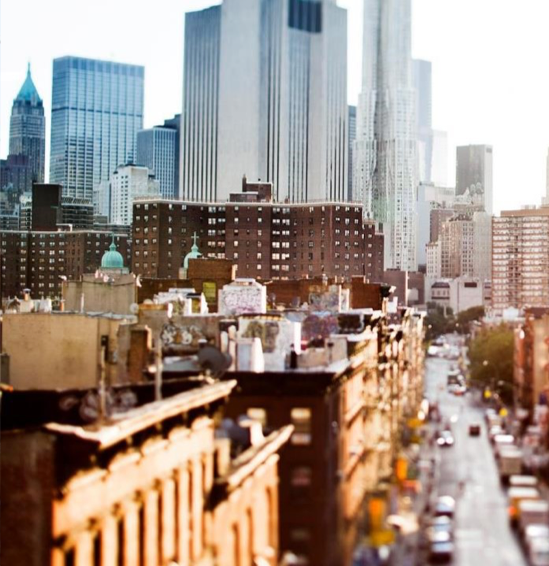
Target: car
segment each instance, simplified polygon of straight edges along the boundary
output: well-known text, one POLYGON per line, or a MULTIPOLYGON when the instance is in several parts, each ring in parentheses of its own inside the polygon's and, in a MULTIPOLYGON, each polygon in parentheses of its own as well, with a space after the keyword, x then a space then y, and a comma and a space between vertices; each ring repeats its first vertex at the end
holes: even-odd
POLYGON ((542 538, 534 539, 528 549, 528 553, 529 563, 533 566, 549 566, 549 540, 542 538))
POLYGON ((428 525, 425 532, 426 538, 430 543, 437 542, 443 542, 453 540, 453 527, 452 520, 447 516, 439 516, 433 518, 428 525))
POLYGON ((541 524, 530 524, 525 528, 524 533, 524 542, 526 547, 529 548, 533 540, 541 538, 548 539, 549 541, 549 525, 541 524))
POLYGON ((447 430, 443 430, 439 435, 436 441, 438 446, 441 447, 450 447, 454 445, 454 438, 451 431, 447 430))
POLYGON ((434 515, 438 517, 443 516, 450 518, 454 518, 455 508, 455 500, 453 497, 445 495, 446 496, 438 496, 434 509, 434 515))
POLYGON ((446 541, 444 542, 435 542, 431 543, 429 550, 429 563, 436 563, 451 562, 454 552, 454 543, 450 541, 446 541))
POLYGON ((481 432, 481 427, 480 423, 471 423, 469 426, 469 436, 480 436, 481 432))
POLYGON ((489 440, 493 442, 494 437, 498 435, 505 433, 500 425, 494 425, 489 428, 489 434, 488 432, 489 440))

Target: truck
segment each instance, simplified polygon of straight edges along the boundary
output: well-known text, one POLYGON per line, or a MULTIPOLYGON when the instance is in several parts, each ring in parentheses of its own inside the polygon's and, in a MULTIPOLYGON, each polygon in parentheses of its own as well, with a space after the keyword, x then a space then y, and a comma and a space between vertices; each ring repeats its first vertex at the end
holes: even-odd
POLYGON ((520 475, 522 471, 522 461, 523 455, 521 450, 513 446, 507 446, 504 448, 502 447, 499 453, 499 470, 500 478, 503 483, 508 483, 510 476, 515 475, 520 475))
POLYGON ((526 528, 530 525, 549 525, 549 502, 542 500, 523 500, 518 503, 519 509, 519 530, 521 534, 525 534, 526 528))

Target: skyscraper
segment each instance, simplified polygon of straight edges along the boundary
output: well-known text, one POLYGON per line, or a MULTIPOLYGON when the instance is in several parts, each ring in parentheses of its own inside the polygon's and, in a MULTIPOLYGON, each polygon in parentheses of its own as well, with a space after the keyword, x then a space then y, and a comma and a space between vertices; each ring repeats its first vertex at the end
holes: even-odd
POLYGON ((482 195, 482 200, 485 210, 489 214, 493 214, 493 150, 491 146, 485 145, 470 145, 457 147, 456 170, 456 195, 462 195, 468 190, 471 196, 478 195, 482 195))
POLYGON ((355 159, 355 198, 362 200, 371 217, 381 224, 385 238, 385 267, 406 270, 415 270, 417 266, 416 255, 416 235, 415 198, 418 182, 418 148, 416 128, 416 94, 413 81, 411 51, 411 0, 364 0, 363 67, 362 90, 357 111, 357 137, 355 159))
POLYGON ((31 181, 44 182, 45 158, 45 120, 43 103, 33 82, 29 64, 26 78, 18 94, 13 103, 10 121, 10 136, 9 151, 10 155, 23 155, 27 157, 31 181))
POLYGON ((184 85, 181 142, 182 146, 182 197, 190 199, 224 200, 239 187, 243 176, 274 183, 274 198, 296 202, 322 198, 344 200, 347 192, 347 50, 346 11, 338 7, 334 0, 229 0, 218 6, 186 15, 184 85))
POLYGON ((61 183, 65 195, 92 199, 94 187, 104 180, 108 180, 118 165, 136 160, 136 133, 143 127, 144 68, 139 66, 81 58, 69 56, 53 60, 52 122, 51 133, 50 178, 52 183, 61 183))
POLYGON ((432 183, 433 138, 432 121, 432 66, 430 61, 420 60, 413 60, 413 67, 414 87, 416 90, 416 111, 417 131, 419 147, 419 182, 432 183))
POLYGON ((348 110, 348 175, 347 179, 348 185, 348 199, 352 201, 354 196, 353 183, 353 168, 354 164, 353 159, 354 145, 356 141, 356 106, 349 105, 348 110))
POLYGON ((137 165, 143 166, 151 170, 160 184, 160 193, 163 198, 173 199, 179 196, 178 192, 179 174, 179 162, 180 116, 178 115, 170 120, 166 120, 163 126, 156 126, 152 128, 139 131, 137 135, 137 165))

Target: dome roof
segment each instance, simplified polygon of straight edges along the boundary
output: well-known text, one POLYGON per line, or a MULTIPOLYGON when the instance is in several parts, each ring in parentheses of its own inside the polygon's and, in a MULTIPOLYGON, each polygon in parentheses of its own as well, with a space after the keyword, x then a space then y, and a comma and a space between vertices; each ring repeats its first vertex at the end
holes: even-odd
POLYGON ((103 255, 101 262, 101 268, 112 269, 124 269, 124 260, 122 255, 117 251, 113 235, 113 240, 110 246, 108 251, 103 255))
POLYGON ((197 242, 197 237, 196 231, 193 235, 193 239, 194 243, 192 247, 191 248, 191 252, 190 252, 185 256, 183 265, 184 269, 188 269, 189 260, 192 259, 197 259, 201 257, 202 257, 202 255, 199 251, 199 249, 196 242, 197 242))

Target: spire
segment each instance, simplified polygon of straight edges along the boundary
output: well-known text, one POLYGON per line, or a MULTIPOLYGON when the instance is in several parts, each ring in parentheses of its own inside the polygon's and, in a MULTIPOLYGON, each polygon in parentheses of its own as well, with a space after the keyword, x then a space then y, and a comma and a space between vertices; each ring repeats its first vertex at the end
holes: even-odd
POLYGON ((28 65, 26 78, 15 100, 16 101, 21 101, 35 103, 41 103, 42 101, 38 93, 31 76, 31 72, 30 61, 28 65))

